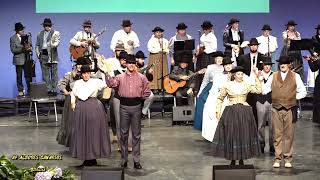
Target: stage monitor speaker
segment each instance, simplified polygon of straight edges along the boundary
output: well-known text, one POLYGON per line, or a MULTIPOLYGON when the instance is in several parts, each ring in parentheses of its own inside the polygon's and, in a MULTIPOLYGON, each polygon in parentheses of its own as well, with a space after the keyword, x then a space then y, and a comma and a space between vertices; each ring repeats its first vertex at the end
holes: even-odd
POLYGON ((100 168, 96 167, 98 168, 86 168, 82 170, 81 175, 81 180, 124 180, 124 172, 123 168, 100 168))
POLYGON ((217 165, 213 166, 213 180, 255 180, 256 174, 255 175, 255 170, 253 165, 217 165))

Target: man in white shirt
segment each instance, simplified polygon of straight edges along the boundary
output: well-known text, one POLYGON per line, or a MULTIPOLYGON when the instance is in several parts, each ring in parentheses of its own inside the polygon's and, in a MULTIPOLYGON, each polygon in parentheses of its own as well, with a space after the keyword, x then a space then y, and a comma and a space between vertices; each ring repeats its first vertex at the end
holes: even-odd
POLYGON ((122 29, 119 30, 115 32, 112 38, 110 46, 110 48, 114 53, 117 42, 118 43, 123 43, 124 45, 125 51, 129 54, 134 54, 134 49, 139 47, 140 46, 140 42, 138 37, 136 33, 132 30, 132 22, 131 24, 130 20, 123 20, 122 23, 122 29))
MULTIPOLYGON (((262 28, 262 35, 256 38, 260 44, 258 50, 258 52, 264 55, 272 58, 272 62, 276 61, 275 60, 275 51, 277 50, 278 46, 277 42, 277 38, 271 35, 270 36, 272 29, 269 24, 265 24, 262 28)), ((274 65, 274 69, 275 71, 277 67, 277 63, 275 67, 274 65)))
MULTIPOLYGON (((92 26, 92 24, 90 20, 85 20, 82 25, 83 27, 83 31, 81 31, 77 32, 75 36, 70 40, 70 44, 77 47, 83 47, 88 48, 87 53, 86 51, 85 56, 89 57, 93 62, 94 58, 94 54, 96 50, 100 47, 100 42, 99 44, 98 39, 95 34, 91 32, 92 26)), ((94 68, 96 65, 97 64, 94 64, 94 68)))
POLYGON ((304 98, 306 95, 306 89, 300 76, 300 75, 290 70, 290 65, 291 61, 288 56, 281 56, 278 61, 280 68, 280 70, 274 73, 263 86, 263 94, 268 94, 266 93, 272 92, 271 96, 272 98, 272 119, 274 134, 275 160, 273 166, 275 168, 279 168, 282 160, 284 159, 286 168, 292 168, 293 150, 293 143, 295 124, 297 120, 297 100, 304 98))

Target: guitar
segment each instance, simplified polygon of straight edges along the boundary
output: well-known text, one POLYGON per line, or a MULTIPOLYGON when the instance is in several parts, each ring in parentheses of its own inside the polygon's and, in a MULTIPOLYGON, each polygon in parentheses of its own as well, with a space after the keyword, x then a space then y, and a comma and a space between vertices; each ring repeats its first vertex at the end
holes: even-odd
MULTIPOLYGON (((178 82, 169 78, 170 77, 166 77, 164 80, 164 88, 167 93, 171 94, 175 93, 178 89, 178 88, 183 87, 185 86, 187 82, 186 80, 182 80, 178 82)), ((204 68, 189 76, 188 75, 189 79, 189 80, 200 74, 204 74, 206 70, 206 68, 204 68)))
MULTIPOLYGON (((88 47, 86 47, 70 45, 69 50, 71 54, 72 58, 76 60, 77 59, 80 57, 83 57, 88 50, 88 47)), ((84 39, 80 40, 80 42, 86 42, 90 45, 95 39, 101 35, 106 31, 106 27, 104 27, 100 32, 91 39, 88 40, 84 39)))

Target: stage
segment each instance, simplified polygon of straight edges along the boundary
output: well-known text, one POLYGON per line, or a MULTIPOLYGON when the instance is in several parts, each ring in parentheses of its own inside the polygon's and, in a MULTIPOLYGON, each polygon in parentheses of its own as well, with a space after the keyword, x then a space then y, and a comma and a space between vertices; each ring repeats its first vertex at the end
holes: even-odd
MULTIPOLYGON (((148 120, 143 120, 144 127, 142 130, 142 170, 134 170, 131 156, 125 175, 125 180, 208 180, 212 179, 212 166, 220 164, 226 165, 230 162, 220 158, 214 158, 209 155, 211 144, 203 140, 199 131, 194 130, 192 126, 171 126, 171 115, 167 112, 163 119, 160 114, 153 114, 151 121, 151 128, 148 127, 148 120)), ((37 127, 34 117, 28 122, 28 116, 9 116, 0 118, 0 152, 11 158, 14 154, 20 155, 23 154, 58 154, 62 155, 62 160, 53 161, 40 161, 43 165, 57 166, 74 170, 79 177, 81 172, 75 168, 82 161, 72 158, 65 147, 57 144, 55 139, 59 129, 60 120, 57 124, 51 115, 49 120, 44 116, 39 119, 39 126, 37 127)), ((271 179, 280 180, 319 180, 320 171, 319 167, 320 161, 320 126, 311 121, 311 111, 302 111, 302 117, 298 122, 296 128, 295 135, 294 156, 293 169, 287 169, 283 168, 277 169, 272 169, 273 158, 267 153, 263 156, 245 161, 246 164, 254 164, 257 173, 256 180, 267 180, 271 179)), ((98 164, 107 167, 118 167, 120 160, 120 153, 116 151, 116 144, 112 145, 112 157, 98 160, 98 164)), ((36 165, 37 161, 14 161, 19 167, 36 165)), ((268 153, 268 146, 266 150, 268 153)))

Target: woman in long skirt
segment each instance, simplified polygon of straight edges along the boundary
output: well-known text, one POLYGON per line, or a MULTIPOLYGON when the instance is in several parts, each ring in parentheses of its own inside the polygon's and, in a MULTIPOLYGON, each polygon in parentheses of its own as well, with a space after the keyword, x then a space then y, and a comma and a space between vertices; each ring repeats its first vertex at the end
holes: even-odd
POLYGON ((203 117, 203 113, 204 105, 206 102, 210 92, 213 86, 216 86, 217 84, 212 85, 214 84, 212 82, 214 78, 217 74, 222 74, 223 70, 222 63, 224 55, 220 50, 213 55, 215 63, 210 65, 208 65, 207 69, 200 87, 196 101, 195 113, 194 120, 194 128, 198 130, 202 130, 203 117))
POLYGON ((156 27, 152 30, 153 34, 148 43, 148 50, 150 53, 149 58, 148 65, 153 65, 153 79, 149 84, 150 89, 155 90, 161 90, 162 88, 162 77, 167 76, 169 72, 168 65, 168 61, 167 56, 169 52, 169 42, 164 37, 163 39, 163 34, 164 30, 163 29, 159 27, 156 27))
MULTIPOLYGON (((254 116, 251 108, 246 101, 247 93, 255 93, 260 94, 262 91, 261 84, 258 78, 256 76, 256 85, 251 85, 244 81, 243 80, 243 67, 237 66, 230 72, 234 73, 234 81, 227 82, 222 88, 217 100, 216 115, 219 120, 218 126, 213 141, 213 154, 231 161, 231 165, 235 165, 235 161, 238 160, 240 165, 244 164, 243 160, 248 159, 255 156, 259 156, 261 154, 259 140, 254 116), (221 111, 222 103, 226 96, 229 100, 229 105, 224 110, 221 117, 221 111)), ((258 74, 257 69, 254 74, 258 74)))
POLYGON ((96 159, 101 158, 107 157, 111 154, 111 150, 108 124, 106 122, 107 117, 102 103, 96 98, 99 91, 106 87, 106 83, 99 79, 91 79, 90 76, 91 69, 88 65, 81 66, 82 79, 75 82, 74 87, 71 94, 71 107, 73 111, 73 130, 70 149, 73 157, 84 161, 81 166, 90 166, 97 165, 96 159))
MULTIPOLYGON (((202 136, 207 140, 211 142, 212 142, 218 123, 215 112, 217 100, 221 87, 231 79, 231 75, 230 72, 232 68, 232 64, 233 62, 230 57, 225 57, 222 64, 224 68, 224 72, 215 76, 212 83, 214 84, 210 90, 209 95, 203 109, 203 121, 202 136)), ((223 110, 228 101, 226 97, 222 106, 221 110, 223 113, 223 110)))

